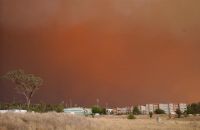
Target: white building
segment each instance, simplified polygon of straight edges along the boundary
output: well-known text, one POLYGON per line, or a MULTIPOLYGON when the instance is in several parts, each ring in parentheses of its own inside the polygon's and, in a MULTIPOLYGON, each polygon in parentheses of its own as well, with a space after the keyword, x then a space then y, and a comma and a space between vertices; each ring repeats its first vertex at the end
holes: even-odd
POLYGON ((14 109, 10 110, 0 110, 0 113, 5 113, 9 112, 14 113, 27 113, 27 110, 21 110, 17 109, 14 109))
POLYGON ((66 108, 64 109, 64 113, 72 115, 88 115, 92 113, 92 110, 90 109, 86 109, 79 107, 75 107, 73 108, 66 108))
POLYGON ((183 103, 180 103, 179 106, 179 110, 180 108, 181 112, 183 112, 187 110, 187 104, 183 103))
POLYGON ((140 105, 138 107, 139 111, 140 109, 141 114, 146 114, 146 106, 140 105))
POLYGON ((178 108, 179 110, 179 104, 174 104, 173 107, 174 113, 178 108))
POLYGON ((90 108, 84 108, 85 112, 85 115, 91 115, 92 113, 92 109, 90 108))
POLYGON ((175 104, 171 103, 169 105, 168 103, 169 110, 168 115, 169 113, 174 115, 175 113, 176 115, 174 108, 175 108, 175 104))
POLYGON ((122 108, 117 107, 115 111, 115 113, 120 115, 123 114, 127 114, 129 112, 129 108, 126 107, 122 108))
POLYGON ((113 109, 106 109, 106 113, 109 115, 113 113, 114 113, 113 109))
POLYGON ((154 111, 159 108, 159 104, 155 104, 153 105, 154 111))
MULTIPOLYGON (((183 103, 177 104, 170 103, 168 104, 161 103, 159 104, 146 104, 145 109, 146 110, 143 109, 144 112, 145 110, 145 115, 146 114, 149 114, 149 112, 153 112, 157 109, 160 108, 158 109, 165 110, 163 111, 167 114, 171 113, 169 114, 176 114, 176 110, 179 109, 183 112, 186 110, 187 110, 187 104, 183 103)), ((141 111, 141 108, 140 109, 141 111)), ((141 112, 143 113, 142 111, 141 112)))
POLYGON ((174 108, 174 104, 172 103, 168 103, 170 104, 159 104, 159 109, 164 110, 166 114, 170 114, 168 113, 172 114, 175 114, 174 108))
POLYGON ((150 112, 154 112, 154 104, 146 104, 145 108, 146 106, 145 110, 146 108, 146 114, 149 114, 150 112))
POLYGON ((159 104, 159 109, 163 110, 166 114, 169 114, 169 105, 167 104, 159 104))

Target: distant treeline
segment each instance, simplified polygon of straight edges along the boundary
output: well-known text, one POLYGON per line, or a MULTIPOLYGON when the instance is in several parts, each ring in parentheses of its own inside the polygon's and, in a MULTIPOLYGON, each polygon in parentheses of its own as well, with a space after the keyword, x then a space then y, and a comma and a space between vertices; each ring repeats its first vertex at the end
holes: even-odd
MULTIPOLYGON (((15 109, 26 110, 30 111, 39 112, 41 113, 53 111, 58 112, 63 112, 64 108, 64 104, 45 104, 47 103, 31 104, 28 109, 28 106, 26 104, 18 103, 0 103, 0 110, 10 110, 15 109)), ((183 113, 188 114, 194 114, 192 115, 200 114, 200 102, 198 103, 194 103, 190 104, 187 106, 187 110, 183 113)), ((97 107, 93 106, 92 108, 92 112, 95 113, 99 113, 104 114, 106 113, 106 109, 104 108, 97 107)), ((134 114, 135 110, 135 108, 133 111, 134 114)))
POLYGON ((39 113, 54 111, 59 112, 63 112, 64 106, 64 104, 47 104, 43 103, 37 104, 31 104, 28 109, 28 106, 26 104, 18 103, 0 103, 0 110, 9 110, 16 109, 25 110, 37 112, 41 112, 39 113))

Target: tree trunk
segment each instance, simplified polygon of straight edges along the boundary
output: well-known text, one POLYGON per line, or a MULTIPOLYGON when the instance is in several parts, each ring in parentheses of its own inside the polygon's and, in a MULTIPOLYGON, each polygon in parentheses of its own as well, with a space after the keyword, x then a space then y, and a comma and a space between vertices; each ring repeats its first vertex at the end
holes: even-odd
POLYGON ((26 97, 26 103, 29 111, 30 106, 30 102, 31 102, 30 98, 28 96, 24 96, 26 97))
POLYGON ((28 99, 27 101, 28 111, 30 107, 30 99, 28 99))

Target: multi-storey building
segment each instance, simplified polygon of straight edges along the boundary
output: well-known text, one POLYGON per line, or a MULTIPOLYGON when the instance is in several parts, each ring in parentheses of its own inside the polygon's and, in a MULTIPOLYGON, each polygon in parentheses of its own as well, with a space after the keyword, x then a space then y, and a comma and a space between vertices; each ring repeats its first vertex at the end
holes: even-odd
POLYGON ((180 108, 181 112, 183 112, 187 110, 187 104, 183 103, 180 103, 179 106, 179 110, 180 108))
POLYGON ((169 104, 159 104, 159 109, 163 110, 166 114, 169 114, 169 104))
POLYGON ((165 110, 163 111, 167 114, 175 114, 174 108, 174 104, 172 103, 168 103, 170 104, 159 104, 159 109, 165 110))
POLYGON ((155 104, 153 105, 154 111, 159 108, 159 104, 155 104))
POLYGON ((159 108, 160 109, 165 110, 163 111, 167 114, 176 114, 176 110, 179 109, 183 112, 186 110, 187 110, 187 104, 183 103, 177 104, 170 103, 168 104, 164 104, 160 103, 162 104, 146 104, 145 108, 145 112, 144 113, 148 114, 150 112, 154 112, 155 110, 159 108))
POLYGON ((154 112, 154 104, 146 104, 145 108, 146 106, 145 110, 146 108, 146 114, 149 114, 150 112, 154 112))
MULTIPOLYGON (((163 111, 167 114, 176 114, 176 110, 179 109, 183 112, 186 110, 187 110, 187 104, 184 103, 176 104, 171 103, 167 104, 161 103, 159 104, 153 104, 139 105, 137 106, 141 113, 142 114, 149 114, 149 112, 153 112, 157 109, 160 109, 165 110, 163 111)), ((122 108, 119 108, 113 109, 113 113, 116 114, 127 114, 132 112, 134 107, 126 107, 122 108)))
POLYGON ((139 105, 138 108, 140 110, 141 114, 146 114, 146 106, 143 105, 139 105))
POLYGON ((178 108, 179 110, 179 104, 175 104, 173 105, 173 109, 174 113, 178 108))
POLYGON ((173 103, 169 103, 171 104, 168 104, 168 113, 166 114, 175 114, 174 108, 174 104, 173 103))

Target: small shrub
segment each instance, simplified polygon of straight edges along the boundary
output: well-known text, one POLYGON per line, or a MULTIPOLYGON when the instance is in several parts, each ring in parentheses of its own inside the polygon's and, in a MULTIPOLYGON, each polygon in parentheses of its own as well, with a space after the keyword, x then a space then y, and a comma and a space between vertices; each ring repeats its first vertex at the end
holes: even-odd
POLYGON ((106 109, 99 106, 93 106, 92 109, 92 113, 94 114, 98 114, 96 113, 103 115, 107 114, 106 113, 106 109))
POLYGON ((133 114, 129 114, 127 118, 128 119, 136 119, 136 118, 133 114))

